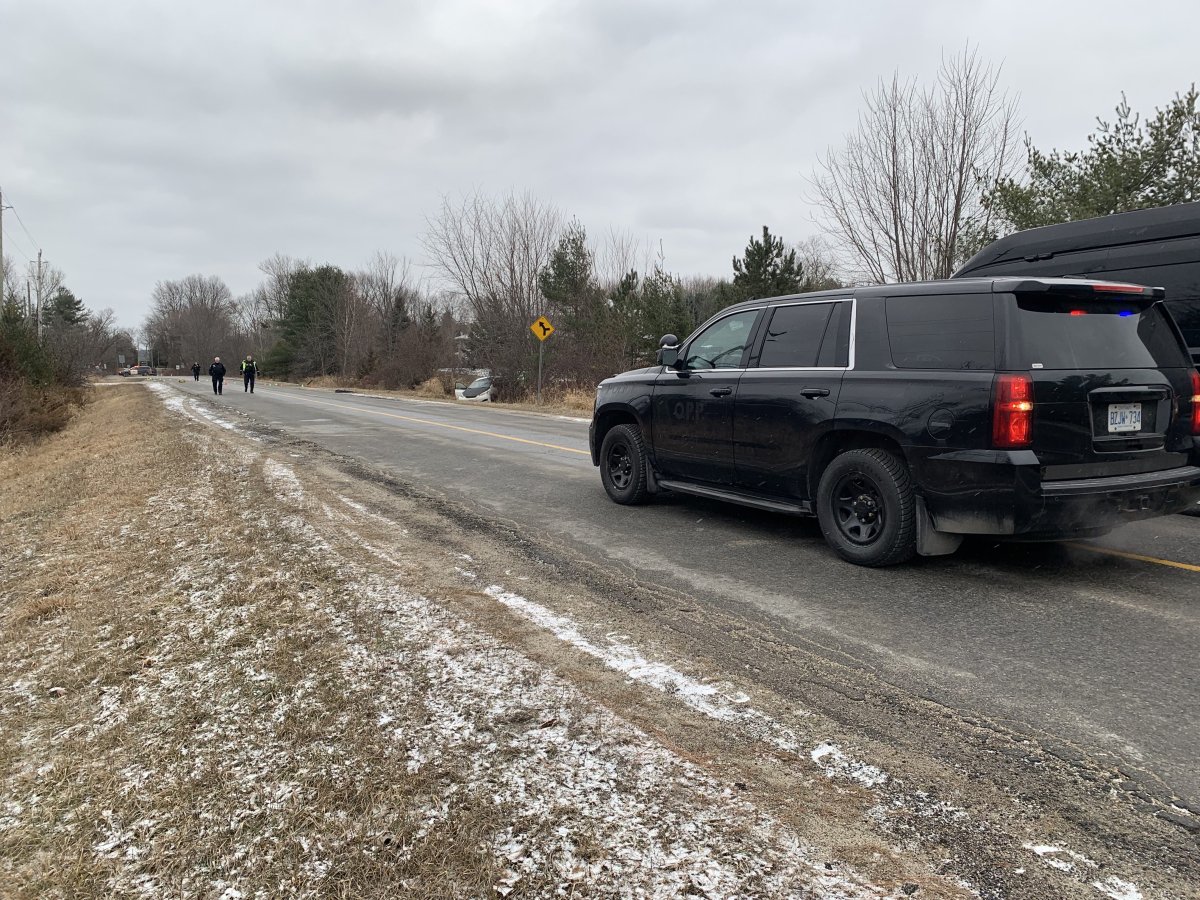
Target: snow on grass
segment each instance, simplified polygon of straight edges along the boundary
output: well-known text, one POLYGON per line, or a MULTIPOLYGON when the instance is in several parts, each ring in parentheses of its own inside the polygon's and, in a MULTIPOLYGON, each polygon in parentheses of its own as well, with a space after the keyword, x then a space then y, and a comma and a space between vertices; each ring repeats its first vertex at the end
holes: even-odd
POLYGON ((1078 864, 1092 868, 1096 868, 1096 863, 1084 855, 1069 849, 1047 844, 1022 843, 1022 848, 1033 852, 1047 865, 1062 872, 1071 873, 1075 871, 1078 864))
POLYGON ((648 660, 635 647, 612 638, 603 647, 584 636, 580 626, 572 620, 497 585, 484 588, 484 593, 538 626, 549 631, 561 640, 630 678, 673 696, 690 708, 718 721, 729 722, 745 717, 746 710, 739 708, 749 699, 741 694, 732 694, 720 687, 693 679, 667 663, 648 660))
POLYGON ((1093 886, 1102 894, 1112 900, 1142 900, 1143 896, 1139 889, 1134 885, 1115 876, 1110 876, 1102 881, 1093 882, 1093 886))
POLYGON ((338 495, 338 498, 341 502, 360 515, 387 527, 390 532, 404 534, 408 534, 407 529, 402 528, 398 528, 394 521, 374 512, 362 504, 342 495, 338 495))
POLYGON ((236 433, 243 437, 259 443, 261 439, 251 434, 243 427, 214 412, 198 400, 181 396, 177 390, 162 382, 152 382, 148 384, 150 390, 159 395, 169 410, 188 416, 195 420, 207 422, 236 433))
MULTIPOLYGON (((775 749, 800 755, 806 743, 796 732, 762 712, 747 705, 750 699, 745 694, 690 677, 669 663, 649 660, 635 647, 609 635, 603 644, 585 635, 581 626, 569 618, 495 584, 484 589, 484 593, 561 640, 635 681, 669 695, 695 711, 720 722, 734 724, 775 749)), ((879 786, 889 779, 883 770, 850 757, 839 747, 825 741, 808 751, 811 759, 822 767, 827 777, 848 780, 869 788, 879 786)), ((465 577, 474 578, 474 574, 457 569, 465 577)), ((809 715, 805 710, 795 710, 798 715, 809 715)))
MULTIPOLYGON (((396 612, 384 623, 390 635, 412 644, 411 656, 441 688, 424 699, 424 721, 408 736, 407 769, 411 775, 433 765, 445 769, 445 758, 455 751, 469 751, 472 770, 465 789, 504 805, 510 821, 495 843, 507 869, 494 887, 501 897, 525 883, 553 878, 558 891, 585 888, 604 896, 739 896, 752 884, 760 896, 779 896, 809 887, 817 897, 875 896, 878 891, 850 877, 831 874, 793 834, 694 765, 681 759, 636 728, 600 708, 583 706, 574 689, 521 655, 498 647, 493 639, 422 597, 411 595, 384 580, 368 578, 369 590, 360 598, 396 612), (583 852, 579 845, 586 834, 591 851, 583 852), (730 827, 741 831, 731 845, 730 827), (496 726, 506 722, 518 723, 514 729, 496 726)), ((386 708, 379 721, 391 728, 405 714, 402 706, 386 708)))
MULTIPOLYGON (((1087 872, 1100 868, 1097 863, 1083 854, 1065 847, 1049 844, 1027 842, 1022 844, 1022 848, 1033 853, 1047 866, 1061 873, 1088 878, 1087 872)), ((1142 900, 1143 895, 1135 884, 1115 876, 1109 876, 1101 880, 1092 881, 1091 886, 1102 895, 1113 900, 1142 900)))
POLYGON ((292 468, 268 457, 263 464, 264 476, 268 486, 273 490, 276 498, 293 504, 302 505, 306 499, 306 494, 299 479, 292 468))
POLYGON ((823 768, 827 778, 840 778, 850 780, 868 788, 880 785, 888 780, 888 775, 879 768, 850 758, 836 745, 829 743, 820 743, 810 754, 812 761, 823 768))
MULTIPOLYGON (((365 544, 322 512, 322 505, 292 468, 267 457, 260 466, 220 452, 194 471, 183 461, 176 481, 157 487, 147 508, 209 523, 176 529, 160 544, 153 533, 134 531, 122 546, 134 565, 156 554, 160 567, 137 602, 97 621, 82 644, 95 668, 74 705, 60 705, 66 729, 49 719, 29 732, 41 742, 34 764, 4 780, 3 834, 46 835, 65 827, 109 895, 304 896, 362 892, 368 884, 398 896, 457 867, 471 888, 419 895, 630 897, 881 897, 886 893, 837 865, 717 778, 582 694, 570 684, 392 575, 369 571, 346 548, 365 544), (74 783, 83 793, 56 799, 58 814, 41 799, 74 783), (281 527, 255 528, 265 518, 281 527)), ((624 668, 710 708, 736 710, 744 699, 630 652, 624 668)), ((0 699, 0 716, 41 699, 57 662, 49 656, 30 656, 30 671, 15 671, 0 699)))

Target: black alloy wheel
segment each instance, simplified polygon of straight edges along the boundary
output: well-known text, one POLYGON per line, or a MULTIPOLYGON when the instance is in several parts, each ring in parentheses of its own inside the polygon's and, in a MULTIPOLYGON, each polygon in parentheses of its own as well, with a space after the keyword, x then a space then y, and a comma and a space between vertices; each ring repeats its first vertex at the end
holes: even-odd
POLYGON ((840 478, 833 492, 837 525, 841 532, 848 540, 861 545, 868 545, 879 539, 884 529, 886 517, 884 502, 879 487, 866 475, 861 472, 851 472, 840 478))

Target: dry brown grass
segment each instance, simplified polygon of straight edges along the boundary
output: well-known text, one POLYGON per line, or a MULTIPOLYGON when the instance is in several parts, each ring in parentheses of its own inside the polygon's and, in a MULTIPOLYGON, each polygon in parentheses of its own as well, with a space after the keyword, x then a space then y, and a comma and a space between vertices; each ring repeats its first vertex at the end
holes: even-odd
POLYGON ((718 861, 739 895, 781 896, 810 881, 792 841, 706 769, 709 756, 677 740, 695 724, 655 741, 606 709, 645 705, 645 690, 572 658, 560 668, 579 670, 605 697, 601 707, 514 647, 513 622, 491 608, 487 632, 417 592, 448 598, 465 592, 442 526, 419 538, 326 485, 301 478, 284 450, 169 415, 149 390, 105 392, 64 431, 36 449, 0 455, 0 668, 10 689, 0 693, 0 896, 28 898, 163 894, 183 896, 323 896, 484 897, 511 886, 509 897, 608 897, 632 883, 649 895, 683 894, 690 878, 718 861), (661 860, 688 851, 668 867, 661 860))
POLYGON ((415 389, 415 393, 419 396, 444 399, 448 397, 453 397, 454 387, 454 382, 442 376, 436 376, 425 381, 415 389))
POLYGON ((119 391, 101 396, 95 407, 35 452, 6 451, 0 459, 0 522, 3 526, 0 665, 14 689, 0 703, 0 823, 0 894, 6 897, 103 896, 147 890, 198 896, 219 896, 227 884, 272 895, 310 893, 352 896, 401 892, 414 898, 488 894, 498 867, 486 841, 504 819, 494 804, 465 800, 442 822, 427 828, 419 812, 470 766, 465 757, 403 777, 395 739, 377 726, 376 684, 361 679, 348 662, 339 573, 292 539, 263 539, 258 517, 278 521, 274 498, 242 463, 224 467, 166 423, 160 404, 145 391, 119 391), (112 421, 122 421, 121 441, 113 439, 112 421))
POLYGON ((353 378, 340 376, 316 376, 303 380, 302 386, 307 387, 331 389, 340 388, 352 388, 358 386, 358 380, 353 378))
POLYGON ((0 379, 0 447, 24 444, 36 441, 65 427, 76 410, 82 407, 88 398, 88 389, 80 387, 36 387, 18 379, 0 379))

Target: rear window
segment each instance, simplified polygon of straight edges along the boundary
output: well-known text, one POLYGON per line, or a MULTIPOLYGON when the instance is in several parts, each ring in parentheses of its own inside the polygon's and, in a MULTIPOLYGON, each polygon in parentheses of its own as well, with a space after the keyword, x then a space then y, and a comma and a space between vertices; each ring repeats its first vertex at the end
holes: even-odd
POLYGON ((995 368, 995 343, 992 294, 955 294, 948 295, 888 298, 886 302, 886 315, 893 365, 903 369, 989 370, 995 368))
POLYGON ((1010 295, 1013 310, 1009 318, 1008 363, 1010 368, 1082 369, 1169 368, 1187 366, 1189 362, 1161 303, 1137 296, 1100 298, 1089 295, 1070 297, 1042 294, 1010 295))

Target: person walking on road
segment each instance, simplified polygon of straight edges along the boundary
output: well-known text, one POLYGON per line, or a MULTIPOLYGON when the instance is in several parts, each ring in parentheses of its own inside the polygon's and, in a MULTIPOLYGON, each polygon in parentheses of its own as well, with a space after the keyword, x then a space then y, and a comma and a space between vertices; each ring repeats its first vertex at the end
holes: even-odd
POLYGON ((192 369, 192 373, 195 381, 198 381, 201 370, 201 366, 198 362, 194 362, 192 369))
POLYGON ((219 395, 223 394, 223 380, 226 373, 226 367, 221 362, 219 357, 214 357, 214 361, 210 366, 208 371, 212 379, 214 394, 219 395))
POLYGON ((241 369, 243 374, 244 384, 244 392, 248 391, 253 394, 257 373, 257 365, 254 360, 252 355, 247 355, 241 363, 241 369))

